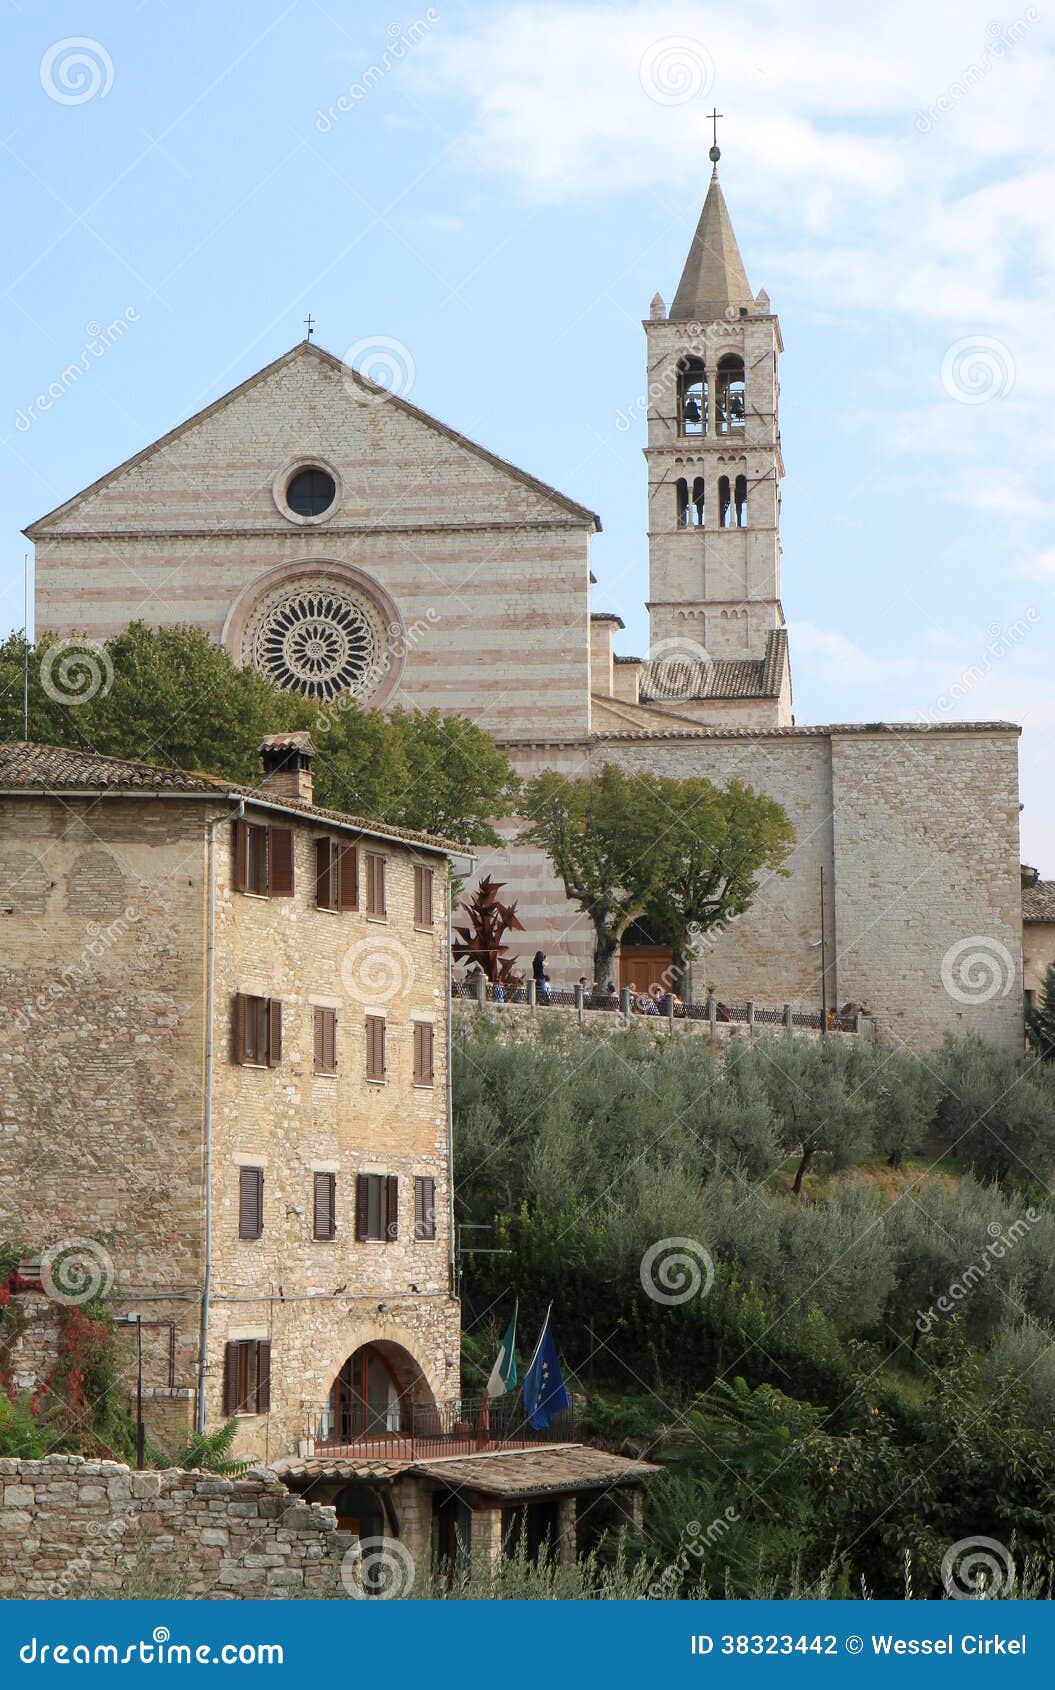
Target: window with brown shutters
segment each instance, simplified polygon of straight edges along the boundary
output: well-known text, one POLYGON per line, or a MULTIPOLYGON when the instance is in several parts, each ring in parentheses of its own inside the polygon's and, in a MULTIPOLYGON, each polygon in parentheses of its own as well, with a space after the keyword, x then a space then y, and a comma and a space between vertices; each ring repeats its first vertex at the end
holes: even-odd
POLYGON ((268 830, 268 892, 271 897, 288 897, 294 894, 294 830, 288 827, 271 826, 268 830))
POLYGON ((239 993, 234 996, 232 1016, 232 1057, 236 1064, 261 1067, 278 1065, 282 1054, 282 1006, 280 1000, 239 993))
POLYGON ((270 1408, 270 1343, 260 1340, 229 1341, 225 1347, 224 1364, 223 1413, 228 1417, 240 1414, 267 1413, 270 1408))
POLYGON ((337 910, 337 847, 331 839, 318 839, 315 843, 315 902, 318 909, 337 910))
POLYGON ((378 1082, 386 1080, 386 1025, 384 1016, 366 1015, 365 1020, 366 1072, 367 1080, 378 1082))
POLYGON ((434 1082, 434 1028, 432 1023, 414 1021, 412 1025, 413 1033, 413 1084, 423 1086, 432 1086, 434 1082))
POLYGON ((333 1240, 336 1235, 335 1206, 335 1193, 336 1175, 331 1172, 316 1172, 314 1176, 313 1233, 315 1240, 333 1240))
POLYGON ((241 1239, 255 1239, 261 1237, 263 1230, 263 1196, 264 1174, 260 1167, 243 1167, 239 1171, 239 1213, 238 1234, 241 1239))
POLYGON ((366 852, 366 914, 368 918, 383 919, 387 916, 386 903, 386 883, 385 879, 386 861, 385 856, 372 852, 366 852))
POLYGON ((398 1237, 398 1176, 393 1174, 386 1176, 384 1197, 385 1207, 385 1224, 384 1233, 386 1241, 395 1241, 398 1237))
POLYGON ((336 1010, 316 1005, 313 1012, 314 1022, 314 1070, 316 1074, 333 1075, 337 1072, 336 1055, 336 1010))
POLYGON ((235 890, 263 897, 292 896, 294 888, 294 830, 288 827, 270 826, 238 820, 233 823, 233 884, 235 890))
POLYGON ((414 1227, 414 1236, 417 1241, 431 1241, 436 1239, 435 1185, 434 1178, 426 1176, 415 1176, 414 1183, 415 1214, 414 1227))
POLYGON ((358 1242, 389 1242, 398 1238, 398 1176, 369 1173, 359 1173, 356 1182, 356 1204, 355 1235, 358 1242))
POLYGON ((433 913, 433 870, 429 867, 421 865, 414 865, 414 926, 421 929, 432 929, 434 920, 433 913))

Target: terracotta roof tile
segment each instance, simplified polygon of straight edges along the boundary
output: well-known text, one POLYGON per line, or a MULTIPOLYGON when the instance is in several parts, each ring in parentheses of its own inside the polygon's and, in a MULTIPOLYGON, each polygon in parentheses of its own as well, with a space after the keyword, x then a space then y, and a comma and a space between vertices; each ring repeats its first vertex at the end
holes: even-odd
POLYGON ((1033 883, 1023 888, 1022 899, 1022 912, 1024 921, 1055 922, 1055 881, 1046 881, 1038 879, 1033 883))

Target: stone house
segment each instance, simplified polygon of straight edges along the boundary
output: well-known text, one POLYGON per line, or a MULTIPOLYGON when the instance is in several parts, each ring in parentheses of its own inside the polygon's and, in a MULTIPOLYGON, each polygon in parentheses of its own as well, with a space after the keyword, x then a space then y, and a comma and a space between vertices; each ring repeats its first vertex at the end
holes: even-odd
POLYGON ((1023 952, 1023 978, 1027 1008, 1031 1006, 1041 992, 1047 971, 1055 960, 1055 882, 1042 880, 1037 869, 1027 865, 1021 865, 1023 952))
MULTIPOLYGON (((785 804, 798 835, 787 878, 771 879, 747 913, 708 947, 693 969, 692 994, 816 1008, 851 1001, 875 1013, 880 1034, 926 1049, 948 1032, 974 1032, 1013 1049, 1022 1043, 1022 924, 1018 859, 1017 726, 1005 722, 800 725, 795 718, 782 582, 780 378, 781 328, 766 291, 751 289, 715 168, 670 310, 657 293, 645 317, 646 377, 626 422, 644 423, 650 649, 644 659, 614 651, 621 620, 594 601, 589 542, 601 524, 592 512, 350 368, 310 340, 301 343, 26 529, 36 555, 36 628, 40 634, 106 639, 134 616, 165 625, 190 621, 276 682, 319 698, 463 711, 491 731, 524 777, 551 766, 579 775, 606 762, 673 775, 743 780, 785 804), (977 992, 962 971, 980 944, 994 960, 997 990, 977 992), (322 663, 305 644, 325 629, 322 663), (819 949, 822 870, 826 948, 819 949)), ((559 985, 592 973, 591 931, 539 851, 508 845, 480 860, 517 897, 525 958, 541 947, 559 985)), ((617 984, 647 981, 670 957, 639 924, 625 936, 617 984)))
POLYGON ((44 1288, 61 1303, 111 1283, 117 1311, 143 1320, 148 1434, 163 1447, 236 1414, 239 1452, 265 1460, 291 1451, 328 1422, 351 1432, 398 1424, 459 1394, 459 1310, 453 1289, 448 1086, 448 843, 319 809, 311 801, 311 742, 300 734, 265 741, 262 784, 246 789, 218 779, 29 744, 0 749, 1 1093, 5 1134, 0 1180, 4 1228, 44 1258, 44 1288))

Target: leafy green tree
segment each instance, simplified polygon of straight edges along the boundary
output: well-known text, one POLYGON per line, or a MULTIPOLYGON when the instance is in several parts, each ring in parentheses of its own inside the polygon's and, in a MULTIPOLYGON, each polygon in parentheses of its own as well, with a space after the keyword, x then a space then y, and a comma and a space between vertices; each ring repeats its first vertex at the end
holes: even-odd
POLYGON ((794 844, 794 832, 782 805, 734 779, 722 789, 705 779, 676 780, 654 777, 648 784, 648 799, 641 818, 650 835, 647 858, 650 869, 643 908, 656 937, 672 947, 673 990, 684 996, 687 967, 700 936, 722 928, 747 909, 755 896, 763 873, 786 875, 783 865, 794 844))
POLYGON ((829 1039, 816 1048, 804 1039, 782 1038, 762 1041, 754 1047, 755 1060, 759 1061, 772 1108, 778 1118, 785 1150, 799 1158, 792 1186, 793 1195, 800 1195, 805 1174, 819 1160, 827 1173, 851 1165, 868 1154, 873 1141, 874 1117, 869 1099, 853 1087, 844 1054, 829 1039))
MULTIPOLYGON (((30 650, 30 738, 116 757, 205 772, 250 785, 259 780, 259 741, 268 733, 294 728, 310 730, 319 749, 315 791, 321 805, 479 844, 498 842, 492 822, 514 809, 518 783, 508 761, 484 730, 465 718, 436 711, 383 713, 330 704, 325 710, 295 692, 279 690, 250 668, 237 666, 223 647, 190 626, 154 629, 136 621, 105 643, 47 638, 30 650)), ((0 645, 0 740, 21 740, 24 640, 15 634, 0 645)))
POLYGON ((1055 1061, 1055 961, 1047 968, 1039 999, 1027 1018, 1027 1032, 1031 1046, 1046 1061, 1055 1061))
POLYGON ((944 1087, 937 1111, 937 1128, 955 1154, 969 1162, 980 1179, 1020 1186, 1048 1182, 1055 1156, 1055 1070, 1035 1058, 1024 1060, 1011 1052, 994 1048, 974 1036, 958 1040, 947 1037, 938 1065, 944 1087))
POLYGON ((642 908, 651 889, 655 838, 651 818, 651 782, 649 777, 623 771, 607 763, 593 778, 573 780, 555 771, 543 771, 525 787, 520 807, 526 822, 518 841, 536 845, 548 855, 569 899, 583 910, 594 930, 593 976, 602 988, 609 977, 622 929, 642 908))

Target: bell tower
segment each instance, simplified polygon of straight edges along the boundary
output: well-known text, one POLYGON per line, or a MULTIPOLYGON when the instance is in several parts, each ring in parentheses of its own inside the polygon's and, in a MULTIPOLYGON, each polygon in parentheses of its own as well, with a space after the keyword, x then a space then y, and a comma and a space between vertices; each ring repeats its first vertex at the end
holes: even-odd
POLYGON ((773 648, 770 634, 784 627, 780 594, 779 483, 783 473, 778 422, 780 329, 765 292, 752 296, 716 168, 720 154, 716 143, 709 152, 714 167, 703 208, 670 311, 657 293, 646 321, 648 415, 646 457, 648 468, 651 655, 700 650, 713 660, 764 659, 773 648))

